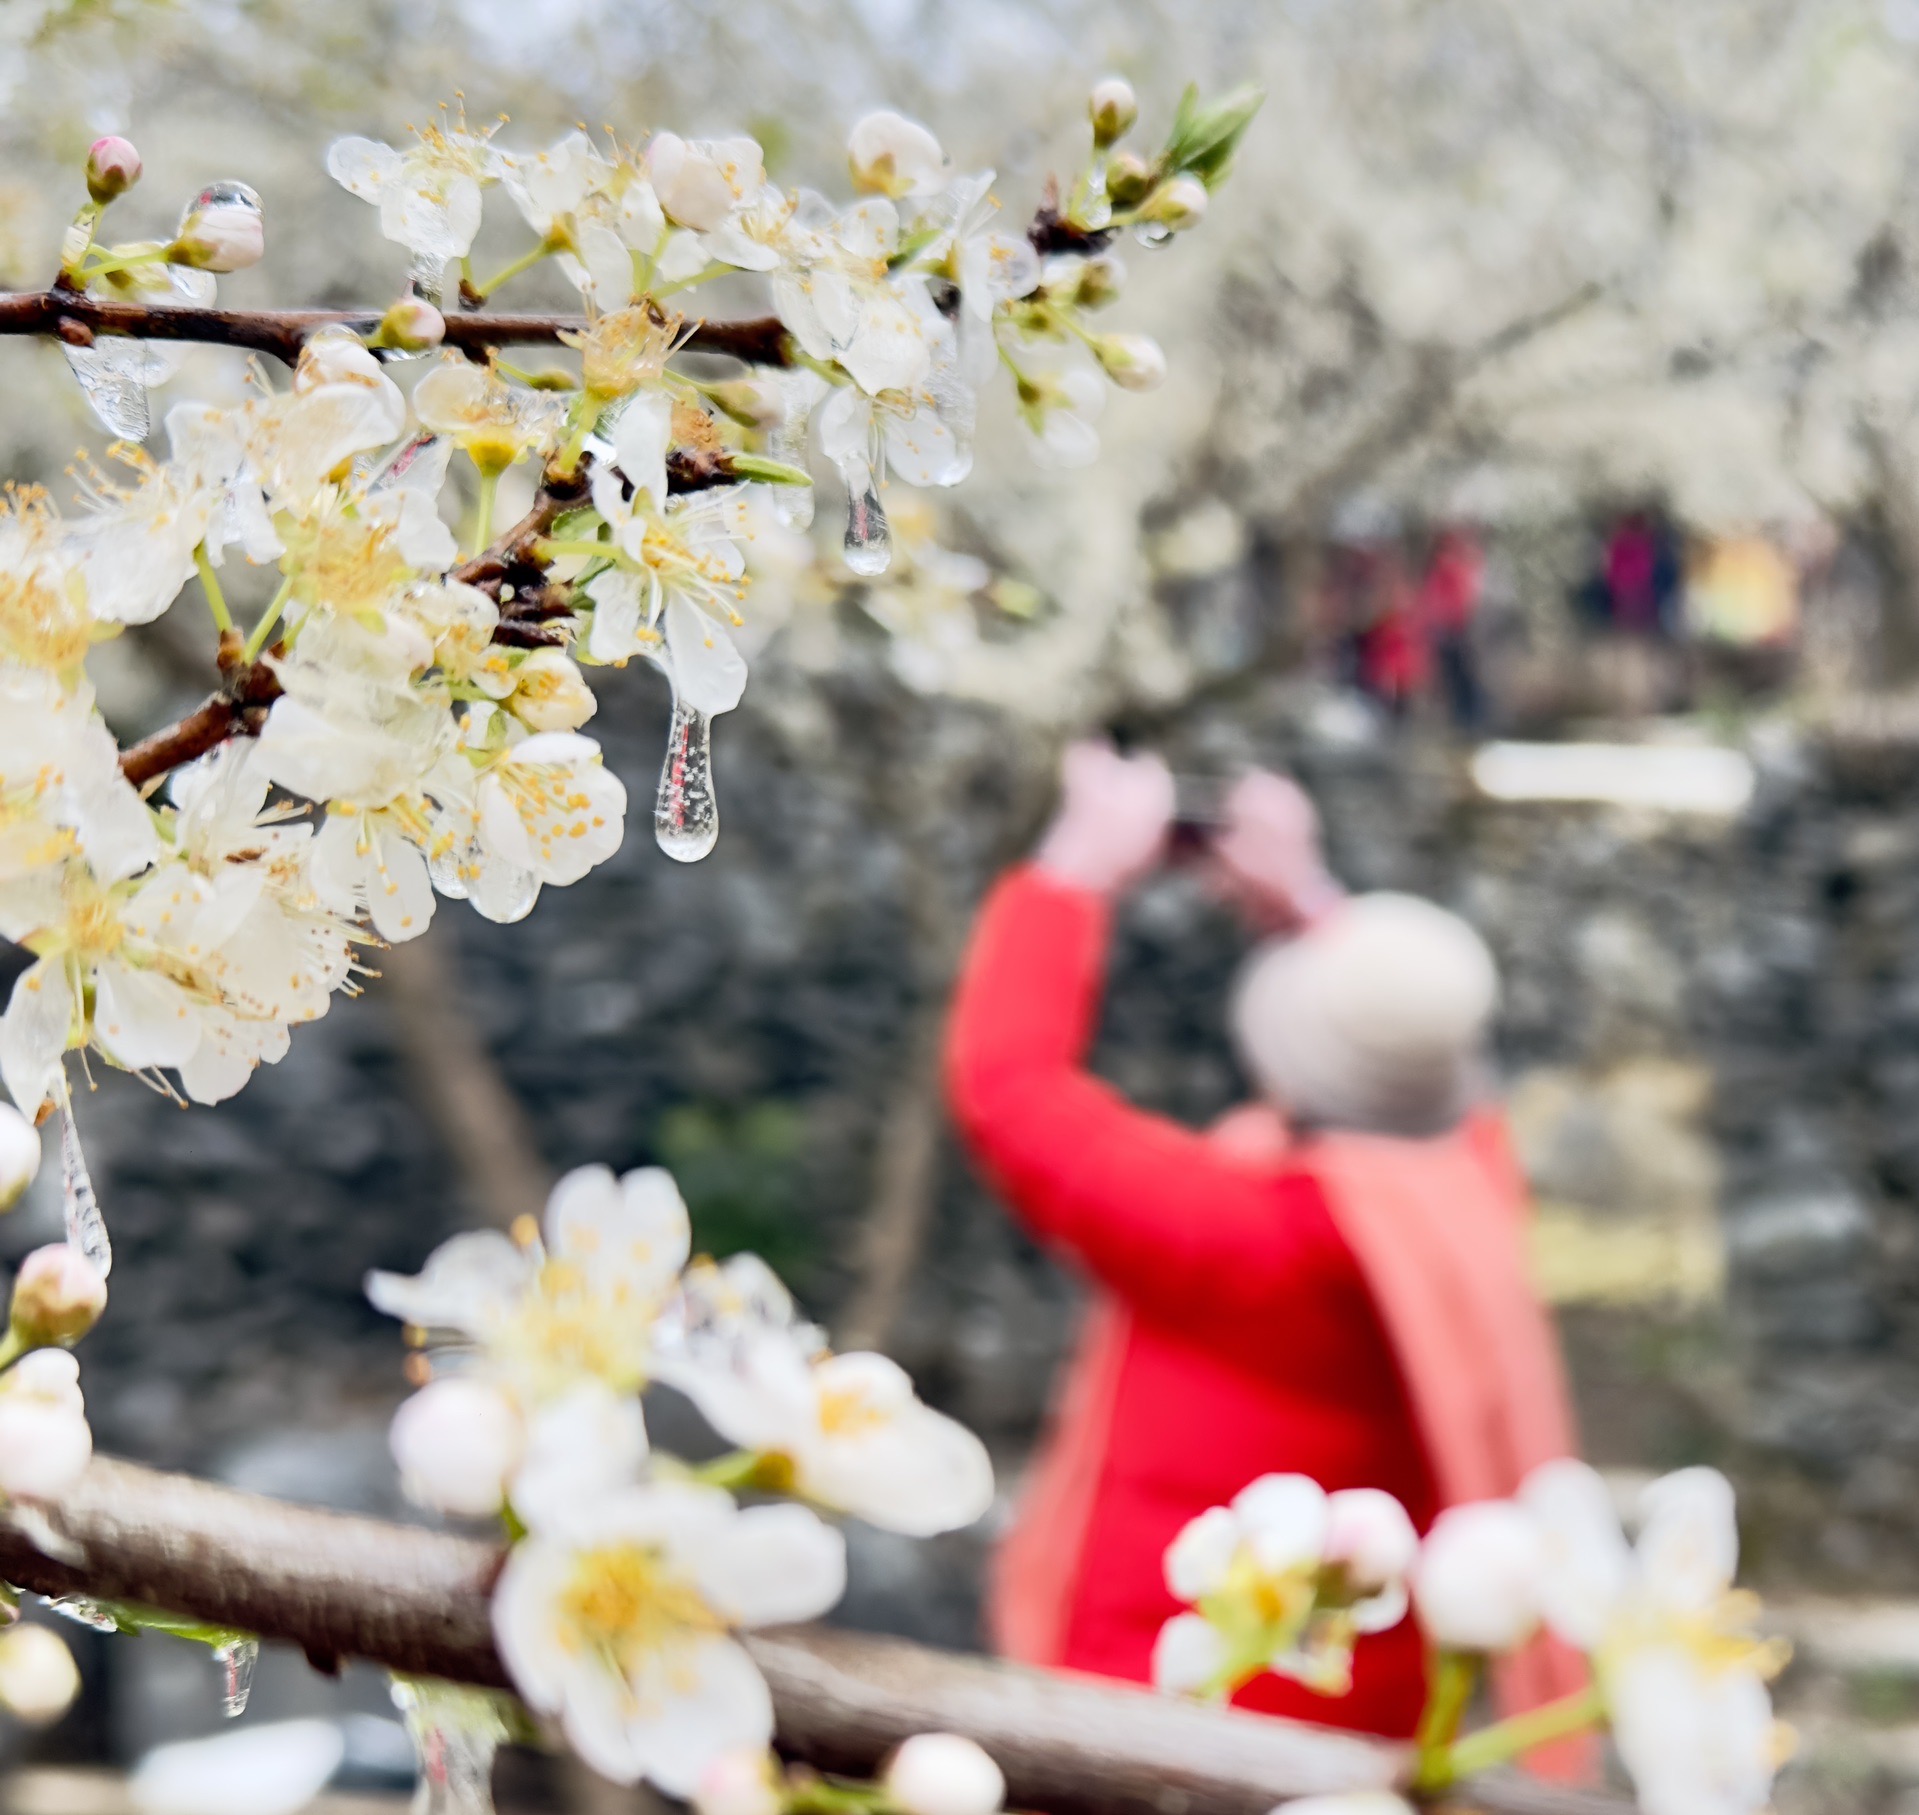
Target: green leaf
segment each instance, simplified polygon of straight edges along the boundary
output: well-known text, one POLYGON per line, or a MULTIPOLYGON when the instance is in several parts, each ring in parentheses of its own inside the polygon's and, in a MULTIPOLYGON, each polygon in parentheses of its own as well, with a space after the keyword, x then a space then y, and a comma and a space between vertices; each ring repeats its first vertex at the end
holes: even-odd
POLYGON ((1264 89, 1249 84, 1210 104, 1188 108, 1184 98, 1164 158, 1170 170, 1197 175, 1211 190, 1223 179, 1232 154, 1264 101, 1264 89))
POLYGON ((791 485, 808 485, 812 483, 811 475, 804 469, 762 456, 746 453, 734 453, 729 458, 729 467, 734 477, 768 483, 791 485))

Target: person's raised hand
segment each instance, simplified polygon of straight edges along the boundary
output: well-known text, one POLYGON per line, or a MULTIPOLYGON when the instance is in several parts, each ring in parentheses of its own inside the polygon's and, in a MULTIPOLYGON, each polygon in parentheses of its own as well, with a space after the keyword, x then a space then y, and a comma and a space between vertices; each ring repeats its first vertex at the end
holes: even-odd
POLYGON ((1226 797, 1224 823, 1210 845, 1224 891, 1262 925, 1276 928, 1305 926, 1341 900, 1343 891, 1326 870, 1321 853, 1318 815, 1307 793, 1287 777, 1256 769, 1237 782, 1226 797))
POLYGON ((1035 855, 1035 862, 1056 879, 1103 895, 1119 892, 1155 866, 1163 854, 1174 813, 1174 781, 1164 761, 1155 754, 1124 758, 1105 742, 1081 741, 1068 746, 1062 758, 1062 802, 1035 855))

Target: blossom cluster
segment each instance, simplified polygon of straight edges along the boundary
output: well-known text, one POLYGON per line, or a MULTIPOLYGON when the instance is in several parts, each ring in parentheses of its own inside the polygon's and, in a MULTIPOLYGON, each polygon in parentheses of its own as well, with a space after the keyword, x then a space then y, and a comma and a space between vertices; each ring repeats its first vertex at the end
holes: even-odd
POLYGON ((502 1517, 515 1541, 492 1602, 497 1645, 528 1706, 555 1719, 580 1757, 609 1778, 691 1794, 717 1762, 766 1748, 773 1728, 768 1691, 736 1631, 817 1616, 836 1602, 845 1584, 844 1540, 816 1509, 847 1513, 902 1534, 930 1535, 975 1521, 993 1499, 993 1470, 976 1437, 921 1402, 899 1366, 879 1354, 833 1354, 758 1258, 694 1259, 686 1207, 667 1172, 582 1167, 555 1186, 541 1225, 457 1235, 434 1252, 419 1275, 370 1274, 368 1296, 418 1336, 420 1388, 397 1412, 391 1442, 406 1493, 420 1504, 458 1517, 502 1517), (697 1466, 652 1448, 640 1394, 655 1382, 682 1392, 733 1451, 697 1466))
MULTIPOLYGON (((1004 228, 990 173, 957 172, 927 129, 892 112, 862 119, 848 141, 852 202, 772 184, 754 141, 655 134, 640 150, 575 134, 542 151, 509 150, 459 117, 422 131, 404 152, 365 138, 336 142, 327 165, 414 255, 413 289, 382 315, 311 332, 284 390, 265 381, 237 405, 178 404, 166 415, 167 458, 122 444, 123 477, 89 469, 73 516, 36 491, 13 491, 0 508, 0 933, 34 953, 0 1020, 0 1082, 31 1119, 66 1103, 65 1053, 79 1046, 201 1103, 227 1098, 360 975, 362 948, 418 937, 445 895, 499 922, 524 917, 544 887, 575 883, 621 845, 628 795, 582 727, 597 707, 582 670, 644 658, 666 671, 675 709, 654 815, 660 845, 682 861, 705 855, 718 833, 708 726, 741 699, 749 526, 767 505, 793 522, 811 519, 810 449, 844 478, 850 499, 845 561, 863 575, 887 565, 884 480, 950 486, 970 471, 978 386, 1005 367, 1035 451, 1068 463, 1090 457, 1101 377, 1139 388, 1164 370, 1151 343, 1087 326, 1122 277, 1109 242, 1126 225, 1151 244, 1197 222, 1258 102, 1251 94, 1203 107, 1191 93, 1153 159, 1119 149, 1138 109, 1122 82, 1093 94, 1090 155, 1063 206, 1053 190, 1025 233, 1004 228), (90 646, 162 615, 196 575, 220 639, 211 729, 149 756, 120 752, 99 716, 85 666, 90 646), (440 286, 454 260, 462 306, 547 258, 578 288, 583 314, 561 334, 579 369, 525 373, 492 351, 483 364, 448 347, 405 393, 392 374, 448 339, 440 286), (679 299, 727 272, 764 280, 777 316, 744 338, 714 340, 734 369, 719 371, 679 299), (470 268, 485 189, 502 186, 538 239, 485 284, 470 268), (277 586, 248 629, 235 624, 220 578, 235 562, 277 569, 277 586), (502 473, 523 461, 541 475, 533 513, 495 540, 492 505, 502 473), (456 454, 477 496, 465 559, 442 505, 456 454)), ((244 183, 215 183, 191 200, 170 240, 105 241, 107 211, 142 178, 139 153, 116 137, 91 148, 83 204, 60 250, 65 293, 155 311, 208 305, 217 274, 258 262, 266 248, 262 209, 244 183)), ((174 371, 173 343, 71 326, 65 350, 103 421, 135 440, 148 430, 147 388, 174 371)))
MULTIPOLYGON (((1755 1637, 1756 1599, 1733 1589, 1738 1547, 1732 1488, 1716 1469, 1691 1467, 1652 1482, 1643 1492, 1636 1543, 1629 1541, 1604 1480, 1586 1464, 1567 1458, 1533 1470, 1514 1499, 1470 1503, 1443 1510, 1422 1542, 1401 1505, 1376 1489, 1327 1494, 1304 1476, 1268 1476, 1187 1524, 1165 1554, 1166 1585, 1191 1610, 1167 1621, 1154 1652, 1154 1680, 1165 1691, 1223 1699, 1264 1670, 1291 1677, 1326 1695, 1348 1690, 1355 1637, 1393 1625, 1411 1608, 1440 1660, 1432 1689, 1437 1704, 1461 1663, 1513 1651, 1545 1632, 1588 1657, 1593 1687, 1551 1710, 1560 1734, 1604 1720, 1647 1815, 1755 1815, 1766 1807, 1784 1745, 1766 1686, 1785 1660, 1778 1644, 1755 1637)), ((1465 1757, 1477 1766, 1508 1756, 1494 1727, 1452 1747, 1464 1692, 1435 1725, 1429 1710, 1422 1770, 1426 1788, 1442 1787, 1465 1757)), ((1537 1714, 1510 1723, 1514 1749, 1552 1737, 1537 1714)))

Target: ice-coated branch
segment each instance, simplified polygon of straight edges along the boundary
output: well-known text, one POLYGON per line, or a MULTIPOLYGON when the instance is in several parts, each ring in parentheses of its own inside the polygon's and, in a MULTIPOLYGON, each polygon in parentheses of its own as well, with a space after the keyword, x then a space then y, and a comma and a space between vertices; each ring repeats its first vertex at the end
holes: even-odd
MULTIPOLYGON (((104 300, 56 288, 35 292, 0 293, 0 335, 33 335, 57 338, 71 345, 88 346, 101 334, 229 346, 267 354, 292 365, 306 340, 317 329, 338 324, 370 335, 380 326, 383 310, 239 310, 104 300)), ((588 324, 582 316, 550 313, 450 312, 445 315, 445 345, 476 356, 506 345, 558 344, 564 334, 583 332, 588 324)), ((777 317, 699 322, 686 342, 687 350, 733 357, 751 364, 776 366, 791 363, 786 330, 777 317)))
MULTIPOLYGON (((1007 1773, 1010 1806, 1075 1815, 1259 1815, 1292 1796, 1391 1786, 1406 1770, 1405 1749, 1292 1722, 1200 1707, 1135 1688, 930 1651, 900 1641, 816 1628, 787 1628, 746 1639, 773 1692, 780 1749, 824 1769, 864 1773, 905 1736, 935 1729, 966 1733, 988 1749, 1007 1773)), ((53 1526, 85 1554, 80 1565, 50 1560, 26 1535, 0 1523, 0 1578, 39 1593, 137 1602, 299 1646, 322 1668, 355 1657, 398 1671, 490 1686, 508 1682, 493 1642, 487 1598, 504 1553, 483 1541, 302 1507, 101 1458, 51 1514, 53 1526)), ((1619 1800, 1493 1775, 1472 1784, 1472 1806, 1509 1815, 1622 1815, 1619 1800)))

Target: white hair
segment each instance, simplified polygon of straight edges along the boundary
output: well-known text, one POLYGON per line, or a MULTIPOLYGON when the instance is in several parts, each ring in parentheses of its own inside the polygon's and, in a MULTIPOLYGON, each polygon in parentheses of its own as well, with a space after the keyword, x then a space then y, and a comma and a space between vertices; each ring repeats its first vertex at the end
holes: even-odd
POLYGON ((1303 1123, 1417 1137, 1441 1133, 1463 1114, 1474 1094, 1480 1049, 1499 994, 1496 968, 1484 941, 1460 918, 1416 897, 1382 891, 1353 898, 1300 938, 1263 945, 1248 959, 1231 1006, 1232 1031, 1242 1058, 1260 1089, 1303 1123))

